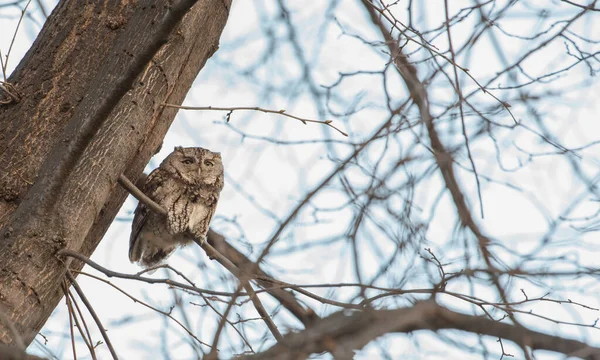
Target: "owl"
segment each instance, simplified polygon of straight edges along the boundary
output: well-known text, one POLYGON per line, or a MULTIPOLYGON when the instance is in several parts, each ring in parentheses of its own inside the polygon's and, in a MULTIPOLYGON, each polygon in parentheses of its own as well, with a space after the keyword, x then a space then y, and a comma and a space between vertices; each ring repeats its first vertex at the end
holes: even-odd
POLYGON ((142 189, 143 192, 166 210, 166 216, 156 213, 140 202, 135 210, 130 238, 129 255, 130 261, 139 263, 142 267, 150 267, 163 263, 178 246, 187 245, 195 239, 205 241, 210 222, 214 214, 221 191, 224 185, 224 173, 221 155, 203 148, 195 147, 186 148, 176 147, 174 151, 148 176, 142 189))

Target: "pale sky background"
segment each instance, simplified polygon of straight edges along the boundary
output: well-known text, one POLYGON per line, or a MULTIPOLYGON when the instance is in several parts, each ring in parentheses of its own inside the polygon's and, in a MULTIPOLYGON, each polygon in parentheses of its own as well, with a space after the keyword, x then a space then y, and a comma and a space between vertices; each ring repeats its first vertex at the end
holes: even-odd
MULTIPOLYGON (((262 249, 282 218, 353 149, 345 143, 289 145, 277 145, 238 134, 270 137, 281 141, 324 140, 358 142, 367 138, 386 118, 381 84, 368 77, 353 77, 337 91, 349 100, 333 102, 332 107, 343 113, 360 94, 360 105, 376 104, 348 117, 325 116, 351 135, 348 139, 319 124, 304 124, 274 115, 235 112, 227 125, 222 112, 180 111, 159 152, 145 170, 150 172, 176 146, 202 146, 222 153, 226 171, 226 182, 212 227, 234 239, 241 238, 248 243, 233 243, 242 251, 262 249)), ((591 197, 566 160, 540 154, 555 151, 530 132, 497 130, 499 153, 488 138, 471 144, 479 172, 499 183, 481 182, 485 219, 477 219, 482 228, 505 246, 493 248, 509 266, 515 259, 507 249, 524 253, 537 249, 541 236, 549 230, 549 220, 557 217, 579 196, 590 197, 567 215, 574 217, 592 216, 598 209, 598 202, 591 197), (499 163, 507 170, 532 161, 519 171, 501 171, 499 163), (501 182, 517 184, 522 190, 512 189, 501 182), (529 159, 521 149, 541 156, 529 159)), ((308 118, 322 117, 302 85, 290 86, 288 81, 300 72, 291 47, 282 46, 278 57, 250 78, 245 78, 235 70, 255 63, 269 44, 262 31, 278 11, 271 1, 236 0, 221 40, 221 47, 200 73, 184 104, 199 106, 256 106, 277 109, 308 118), (284 91, 265 92, 262 83, 282 86, 284 91)), ((294 25, 301 30, 301 44, 314 64, 313 75, 319 86, 333 85, 340 74, 361 70, 381 70, 389 59, 378 50, 372 49, 350 34, 373 40, 381 39, 357 1, 342 0, 334 13, 339 24, 321 28, 329 1, 287 1, 294 25), (326 44, 316 52, 320 41, 326 44)), ((176 324, 134 302, 108 285, 81 275, 77 278, 104 324, 116 349, 124 359, 161 358, 163 330, 174 359, 192 359, 187 337, 176 324)), ((353 213, 346 209, 319 215, 320 224, 301 225, 313 220, 310 210, 304 210, 285 240, 275 248, 265 267, 281 280, 300 284, 355 282, 349 247, 344 241, 287 256, 284 251, 296 245, 343 234, 353 213)), ((584 65, 580 65, 548 86, 548 90, 575 88, 572 92, 536 107, 549 130, 558 135, 562 145, 574 148, 599 140, 600 87, 584 65)), ((416 211, 413 220, 426 222, 431 217, 426 235, 429 246, 439 258, 456 259, 464 249, 447 245, 456 234, 454 209, 447 194, 441 199, 434 215, 428 212, 443 185, 437 176, 427 180, 428 187, 415 194, 415 202, 423 211, 416 211)), ((131 274, 141 270, 127 259, 130 224, 136 201, 129 198, 91 259, 113 270, 131 274)), ((465 359, 479 359, 435 339, 437 334, 424 332, 417 335, 388 335, 378 342, 404 359, 441 359, 453 356, 465 359)), ((168 262, 195 280, 198 286, 218 290, 232 290, 234 282, 220 277, 219 267, 194 247, 179 250, 168 262)), ((589 266, 598 266, 598 242, 594 231, 583 236, 565 223, 554 234, 554 239, 564 239, 566 246, 550 248, 548 256, 564 255, 565 262, 552 265, 555 270, 571 269, 570 258, 589 266)), ((579 11, 558 1, 528 1, 514 7, 532 15, 509 17, 501 22, 502 29, 525 37, 546 28, 534 15, 545 6, 557 13, 571 14, 579 11)), ((71 359, 67 309, 62 301, 42 331, 48 340, 45 347, 61 359, 71 359)), ((34 1, 18 32, 10 58, 9 73, 16 66, 41 28, 43 19, 34 1)), ((460 60, 482 84, 503 67, 488 42, 482 42, 467 59, 460 60)), ((174 300, 174 291, 161 286, 109 279, 113 284, 165 311, 174 300)), ((524 65, 531 76, 539 76, 571 62, 564 54, 567 44, 557 40, 524 65)), ((590 324, 600 316, 598 311, 546 302, 533 305, 534 312, 560 319, 590 324)), ((600 333, 595 329, 567 326, 528 317, 523 322, 534 329, 590 341, 599 347, 600 333)), ((583 286, 587 291, 559 291, 554 298, 568 299, 600 309, 600 286, 588 278, 568 282, 570 287, 583 286)), ((17 23, 17 7, 0 8, 0 50, 5 54, 17 23)), ((215 327, 214 316, 207 322, 202 309, 189 305, 192 329, 202 341, 211 342, 215 327)), ((414 21, 430 28, 443 22, 443 1, 425 0, 418 5, 428 15, 414 21)), ((594 183, 600 167, 595 146, 577 152, 582 173, 594 183)), ((334 209, 348 199, 333 187, 313 199, 315 205, 334 209)), ((473 174, 457 171, 475 214, 480 214, 473 174)), ((600 33, 600 15, 587 15, 572 28, 590 36, 600 33)), ((526 52, 531 43, 499 36, 510 43, 504 56, 512 60, 526 52)), ((389 76, 388 92, 398 101, 406 99, 405 88, 397 77, 389 76)), ((363 265, 366 275, 377 270, 376 259, 365 242, 363 265)), ((452 29, 457 44, 473 30, 473 24, 466 20, 452 29)), ((318 295, 345 298, 355 290, 313 289, 318 295)), ((379 349, 373 343, 358 353, 357 359, 379 358, 379 349)), ((442 303, 450 308, 470 312, 472 306, 441 296, 442 303)), ((356 169, 345 172, 354 184, 367 183, 368 177, 356 169)), ((467 338, 461 333, 443 332, 448 337, 478 345, 477 337, 467 338)), ((469 93, 477 88, 464 74, 460 74, 463 93, 469 93)), ((545 290, 523 282, 529 297, 542 296, 545 290)), ((455 95, 448 86, 446 93, 438 87, 432 97, 449 100, 455 95)), ((28 350, 36 354, 45 354, 42 336, 28 350)), ((448 49, 445 35, 432 39, 432 44, 443 50, 448 49)), ((340 310, 307 301, 324 315, 340 310)), ((504 341, 506 350, 520 359, 522 352, 511 343, 504 341)), ((477 289, 479 297, 496 296, 490 286, 477 289)), ((493 119, 506 125, 513 121, 505 111, 493 119)), ((528 116, 521 105, 512 109, 517 120, 528 116)), ((78 358, 88 359, 86 347, 78 342, 78 358)), ((102 344, 97 348, 100 360, 111 357, 102 344)), ((536 351, 537 359, 558 359, 556 355, 536 351)), ((249 338, 260 338, 263 324, 259 322, 249 338)), ((446 271, 459 271, 462 264, 448 261, 446 271)), ((501 94, 502 80, 488 86, 496 94, 501 94)), ((374 145, 367 155, 377 159, 382 149, 374 145)), ((91 321, 87 323, 95 340, 102 339, 91 321)), ((478 94, 475 101, 492 105, 492 99, 478 94)), ((447 290, 467 292, 467 282, 447 290)), ((490 348, 499 351, 495 338, 486 338, 490 348)), ((395 251, 391 243, 380 243, 382 251, 395 251)), ((426 255, 422 246, 411 249, 412 254, 426 255)), ((275 26, 272 33, 282 37, 286 30, 275 26)), ((409 133, 400 137, 407 144, 415 141, 409 133)), ((417 284, 431 275, 423 274, 411 280, 417 284)), ((444 141, 460 143, 461 133, 444 141)), ((542 93, 543 84, 526 91, 542 93)), ((42 1, 49 12, 54 2, 42 1)), ((452 1, 457 7, 470 1, 452 1)), ((96 275, 101 274, 87 267, 83 270, 96 275)), ((251 317, 255 312, 246 310, 243 316, 251 317)), ((184 300, 201 302, 188 295, 184 300)), ((152 276, 165 277, 161 270, 152 276)), ((403 264, 394 264, 401 273, 403 264)), ((298 326, 287 314, 286 320, 298 326)), ((520 289, 516 279, 512 288, 520 289)), ((273 304, 266 295, 264 303, 273 304)), ((274 343, 267 341, 263 349, 274 343)))

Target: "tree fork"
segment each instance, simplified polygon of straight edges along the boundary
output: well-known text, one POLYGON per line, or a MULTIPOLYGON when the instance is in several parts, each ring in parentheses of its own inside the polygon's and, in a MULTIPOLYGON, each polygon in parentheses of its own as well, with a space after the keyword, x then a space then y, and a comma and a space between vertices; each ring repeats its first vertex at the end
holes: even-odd
MULTIPOLYGON (((27 345, 32 341, 62 297, 60 286, 66 267, 55 255, 60 248, 67 248, 89 256, 96 247, 128 194, 116 183, 121 172, 133 179, 137 177, 161 143, 177 111, 162 107, 163 102, 181 104, 199 71, 216 49, 229 12, 231 0, 145 1, 136 2, 108 0, 100 2, 60 1, 31 48, 8 81, 24 95, 20 103, 0 107, 0 263, 0 301, 27 345), (165 21, 175 25, 173 14, 196 3, 173 31, 164 32, 165 21), (73 138, 81 135, 87 125, 88 139, 73 146, 73 138), (163 44, 149 63, 139 62, 154 52, 150 46, 163 44), (59 177, 49 175, 60 166, 67 170, 59 177), (114 85, 127 84, 127 76, 136 82, 125 88, 114 85), (45 203, 48 189, 52 185, 51 201, 45 203), (60 179, 60 184, 49 184, 47 179, 60 179), (98 120, 89 127, 89 119, 98 120), (104 111, 108 117, 97 117, 104 111)), ((0 324, 0 343, 13 343, 12 338, 6 327, 0 324)))

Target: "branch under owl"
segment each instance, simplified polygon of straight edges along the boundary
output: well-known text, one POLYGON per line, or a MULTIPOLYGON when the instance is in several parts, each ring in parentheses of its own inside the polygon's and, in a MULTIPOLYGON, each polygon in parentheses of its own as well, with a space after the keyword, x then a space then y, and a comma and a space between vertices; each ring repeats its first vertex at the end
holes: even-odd
POLYGON ((159 214, 166 216, 167 212, 165 209, 148 197, 135 185, 125 176, 121 174, 118 180, 119 184, 124 187, 127 191, 139 201, 143 203, 149 207, 153 211, 159 214))
MULTIPOLYGON (((275 280, 252 261, 227 242, 225 238, 211 229, 207 235, 207 242, 214 248, 213 250, 229 262, 234 264, 238 269, 252 269, 253 277, 259 285, 263 288, 306 326, 319 319, 319 317, 312 308, 300 304, 292 292, 285 290, 281 288, 282 283, 275 280)), ((166 215, 166 211, 143 193, 139 188, 123 175, 121 175, 118 180, 123 187, 139 201, 145 204, 154 211, 160 214, 166 215)), ((289 287, 299 291, 305 295, 318 301, 336 306, 344 307, 348 304, 342 304, 322 298, 290 284, 285 284, 289 287)), ((215 256, 213 257, 219 261, 220 257, 215 256)))
MULTIPOLYGON (((364 310, 364 305, 343 303, 321 297, 295 285, 276 280, 263 271, 258 264, 249 259, 228 243, 224 237, 211 230, 207 234, 207 241, 201 242, 197 239, 193 239, 206 253, 212 259, 217 261, 238 278, 256 309, 278 341, 284 340, 276 326, 263 306, 250 283, 252 279, 278 301, 307 327, 320 320, 319 316, 308 306, 300 304, 292 292, 285 290, 284 288, 292 289, 297 292, 322 303, 349 309, 364 310)), ((118 180, 124 188, 141 202, 157 213, 166 215, 167 211, 147 196, 122 174, 118 180)))
MULTIPOLYGON (((206 253, 211 259, 215 259, 235 276, 236 276, 246 291, 257 311, 268 327, 277 341, 281 341, 283 337, 275 324, 272 320, 249 282, 253 277, 246 274, 214 248, 206 241, 203 242, 194 238, 194 240, 206 253)), ((118 180, 121 185, 140 201, 159 214, 166 215, 167 211, 144 194, 131 181, 121 174, 118 180)))
POLYGON ((287 113, 285 109, 277 110, 266 109, 259 107, 217 107, 209 106, 203 107, 183 106, 174 104, 164 103, 163 102, 162 106, 184 110, 203 110, 226 111, 228 112, 227 117, 227 122, 229 122, 230 116, 234 111, 257 111, 265 113, 277 114, 280 115, 297 120, 301 122, 306 125, 308 123, 316 123, 325 125, 332 128, 344 136, 348 136, 349 135, 332 124, 332 120, 317 120, 304 118, 293 115, 287 113))

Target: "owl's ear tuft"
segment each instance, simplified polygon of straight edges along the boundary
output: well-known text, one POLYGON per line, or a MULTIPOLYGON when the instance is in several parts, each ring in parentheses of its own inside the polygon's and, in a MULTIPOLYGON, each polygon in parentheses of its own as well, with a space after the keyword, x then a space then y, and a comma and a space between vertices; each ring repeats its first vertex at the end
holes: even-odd
POLYGON ((183 147, 181 146, 176 146, 174 149, 174 151, 182 151, 183 149, 183 147))

